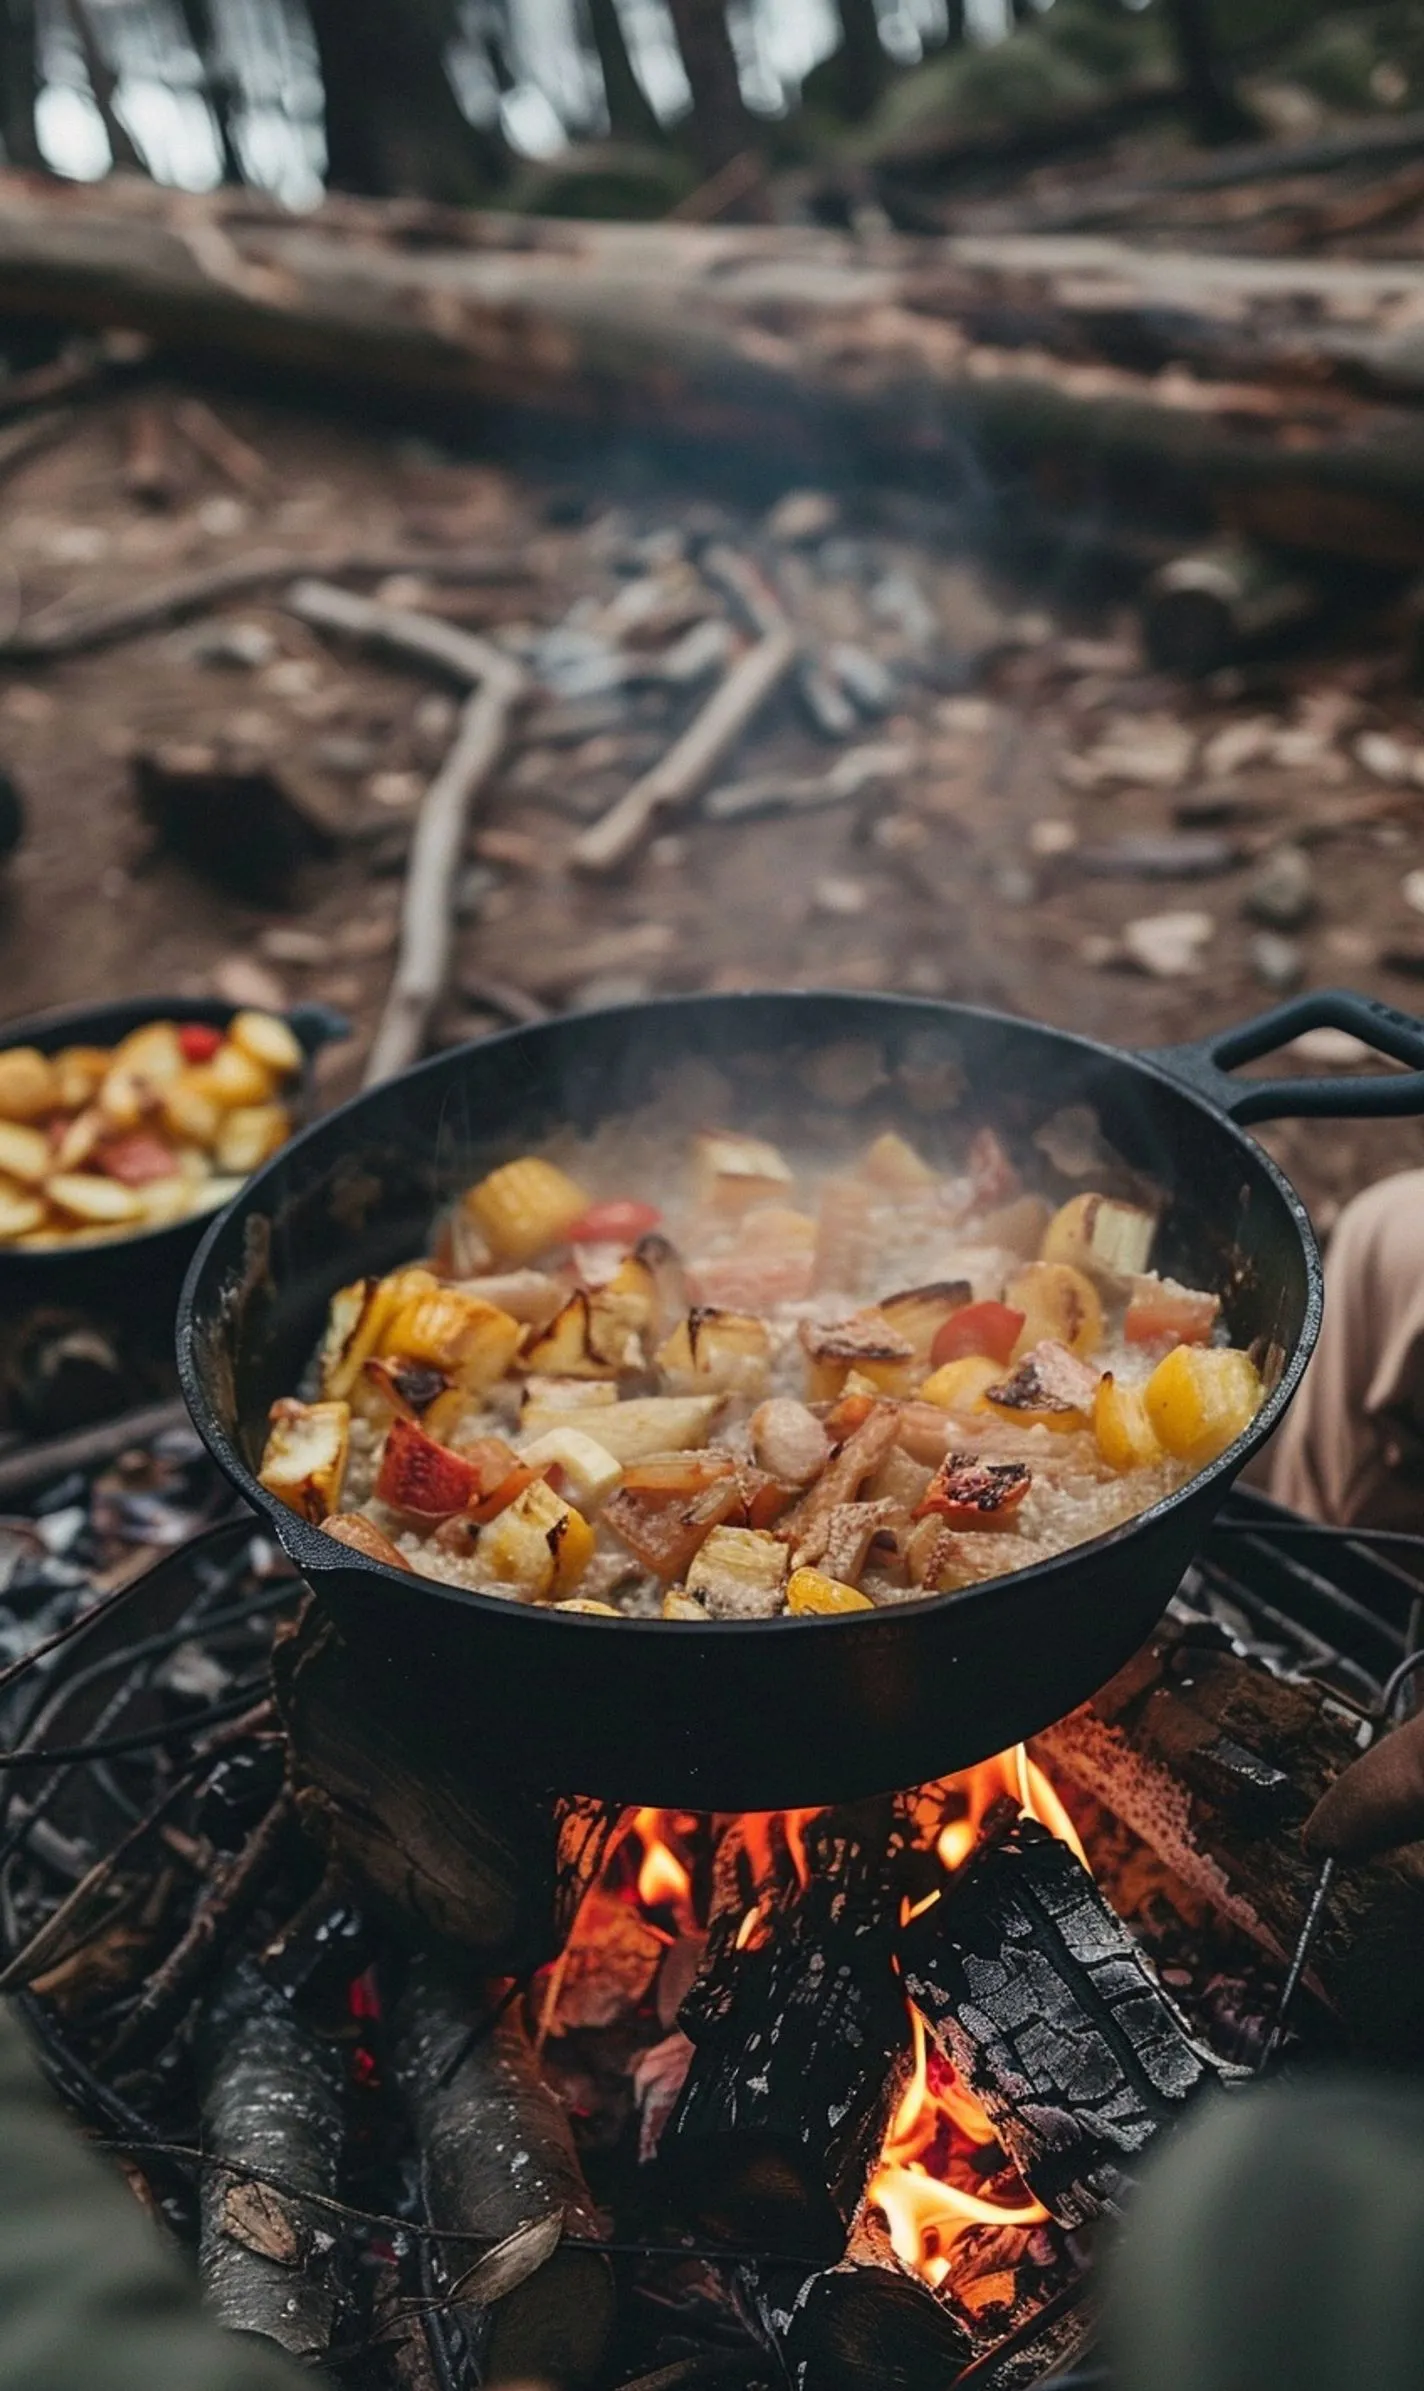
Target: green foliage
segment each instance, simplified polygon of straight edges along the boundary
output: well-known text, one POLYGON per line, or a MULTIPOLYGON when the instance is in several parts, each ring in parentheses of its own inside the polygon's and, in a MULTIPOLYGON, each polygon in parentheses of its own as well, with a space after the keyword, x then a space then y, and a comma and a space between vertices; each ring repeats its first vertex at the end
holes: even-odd
POLYGON ((1424 104, 1424 9, 1397 0, 1397 4, 1327 17, 1319 21, 1273 65, 1275 72, 1302 86, 1328 106, 1351 111, 1424 104), (1377 78, 1381 68, 1396 69, 1404 78, 1404 89, 1396 91, 1388 81, 1383 91, 1377 78))
POLYGON ((996 122, 1029 126, 1109 97, 1115 88, 1168 73, 1170 53, 1161 7, 1132 11, 1102 5, 1102 0, 1057 0, 1039 19, 993 47, 964 46, 940 52, 890 87, 867 130, 863 153, 873 160, 892 157, 931 142, 936 134, 996 122))
POLYGON ((517 212, 580 219, 626 219, 650 222, 662 218, 700 179, 689 160, 673 150, 610 142, 578 146, 547 159, 524 162, 517 171, 502 203, 517 212))

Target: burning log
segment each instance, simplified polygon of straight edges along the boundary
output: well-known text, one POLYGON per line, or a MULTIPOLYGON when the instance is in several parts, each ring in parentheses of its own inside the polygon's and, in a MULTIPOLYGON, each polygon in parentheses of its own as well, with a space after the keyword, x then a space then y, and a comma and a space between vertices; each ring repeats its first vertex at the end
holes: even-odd
MULTIPOLYGON (((1190 1887, 1282 1964, 1290 1957, 1311 1896, 1319 1862, 1306 1851, 1298 1831, 1316 1800, 1360 1751, 1360 1717, 1316 1682, 1275 1676, 1225 1645, 1202 1642, 1168 1619, 1147 1646, 1091 1702, 1036 1739, 1035 1752, 1057 1774, 1081 1785, 1135 1832, 1190 1887)), ((1424 1980, 1417 1962, 1424 1922, 1424 1848, 1417 1844, 1337 1872, 1306 1979, 1337 2014, 1358 2050, 1391 2062, 1417 2061, 1424 2052, 1424 1980)))
POLYGON ((1027 1816, 999 1823, 991 1812, 982 1846, 941 1899, 910 1922, 899 1943, 905 1989, 991 2122, 1026 2184, 1061 2223, 1073 2227, 1116 2205, 1133 2163, 1199 2092, 1217 2080, 1216 2069, 1158 1985, 1141 1954, 1068 1846, 1027 1816))
POLYGON ((577 1797, 540 1797, 518 1787, 493 1784, 473 1797, 468 1748, 388 1679, 374 1673, 311 1607, 274 1651, 274 1682, 290 1741, 290 1767, 299 1819, 350 1881, 366 1908, 405 1935, 474 1956, 487 1970, 528 1971, 554 1955, 564 1942, 583 1893, 596 1875, 618 1811, 577 1797))
POLYGON ((883 2140, 907 2029, 903 1998, 891 1966, 898 1894, 887 1858, 892 1813, 887 1803, 822 1813, 805 1828, 805 1881, 714 1918, 707 1968, 680 2012, 679 2022, 697 2046, 683 2093, 660 2144, 660 2164, 702 2229, 733 2242, 761 2245, 821 2263, 838 2258, 883 2140))
MULTIPOLYGON (((430 1961, 417 1960, 393 2016, 394 2067, 419 2144, 428 2212, 438 2229, 497 2242, 540 2220, 562 2218, 564 2232, 596 2238, 600 2228, 562 2109, 539 2075, 532 2045, 516 2013, 507 2011, 493 2022, 448 1985, 430 1961)), ((458 2299, 466 2260, 451 2260, 453 2313, 477 2355, 479 2381, 492 2384, 529 2377, 573 2391, 596 2376, 613 2323, 614 2291, 608 2263, 597 2251, 561 2244, 492 2306, 458 2299)))
POLYGON ((759 2318, 779 2351, 794 2391, 924 2391, 925 2385, 947 2385, 956 2380, 974 2353, 970 2337, 948 2307, 925 2286, 891 2268, 851 2262, 805 2277, 782 2270, 762 2270, 753 2289, 759 2318))
POLYGON ((205 2297, 221 2322, 231 2330, 264 2335, 298 2358, 317 2359, 330 2344, 336 2301, 325 2259, 331 2245, 319 2215, 305 2213, 299 2200, 261 2180, 266 2175, 327 2198, 336 2193, 343 2132, 344 2053, 310 2033, 249 1959, 230 1970, 205 2016, 198 2044, 205 2144, 212 2158, 226 2163, 204 2173, 199 2264, 205 2297))

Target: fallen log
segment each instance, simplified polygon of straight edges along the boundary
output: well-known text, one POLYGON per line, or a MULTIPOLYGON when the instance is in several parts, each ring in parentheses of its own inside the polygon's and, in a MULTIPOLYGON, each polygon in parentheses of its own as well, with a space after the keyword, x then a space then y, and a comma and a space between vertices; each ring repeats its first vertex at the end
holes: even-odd
POLYGON ((713 1916, 706 1969, 679 2012, 679 2024, 697 2046, 686 2083, 659 2145, 659 2165, 673 2193, 702 2229, 736 2245, 770 2248, 820 2264, 839 2258, 883 2139, 896 2089, 896 2063, 909 2034, 903 1996, 891 1965, 900 1894, 887 1861, 891 1806, 873 1803, 822 1814, 805 1827, 805 1875, 746 1909, 738 1893, 713 1916))
MULTIPOLYGON (((567 2234, 597 2239, 599 2220, 577 2162, 563 2108, 540 2077, 531 2043, 518 2017, 508 2009, 494 2022, 446 1981, 430 1961, 417 1959, 392 2018, 394 2068, 419 2146, 426 2204, 431 2224, 449 2233, 488 2238, 492 2245, 545 2219, 561 2220, 567 2234)), ((613 2322, 614 2294, 609 2263, 595 2251, 558 2242, 538 2266, 492 2305, 459 2295, 469 2256, 450 2260, 448 2297, 474 2353, 477 2381, 493 2384, 530 2378, 573 2391, 596 2377, 613 2322)))
POLYGON ((1131 1939, 1068 1846, 1005 1803, 1005 1818, 989 1816, 980 1848, 939 1900, 906 1925, 899 1943, 904 1985, 931 2033, 984 2109, 1023 2180, 1061 2225, 1076 2226, 1118 2205, 1138 2163, 1161 2131, 1179 2121, 1190 2101, 1220 2079, 1213 2061, 1191 2036, 1131 1939))
POLYGON ((896 477, 930 470, 971 496, 999 479, 1050 469, 1056 503, 1103 491, 1179 521, 1216 518, 1307 553, 1366 556, 1402 565, 1424 560, 1424 423, 1407 407, 1373 403, 1351 387, 1363 373, 1383 388, 1408 343, 1388 330, 1388 311, 1424 293, 1417 262, 1287 261, 1144 251, 1114 240, 968 236, 936 244, 888 234, 862 242, 801 228, 539 223, 345 200, 295 222, 246 194, 193 198, 114 176, 98 187, 0 183, 0 305, 12 312, 131 326, 180 353, 321 377, 344 393, 376 389, 453 408, 512 407, 622 435, 671 433, 784 460, 802 476, 819 457, 896 477), (1024 298, 1074 325, 1074 355, 1023 347, 993 320, 1024 298), (1217 365, 1160 373, 1162 312, 1211 325, 1217 365), (1327 303, 1343 291, 1379 303, 1379 330, 1302 329, 1301 299, 1327 303), (1148 370, 1120 363, 1124 322, 1147 341, 1148 370))
POLYGON ((336 2299, 326 2260, 332 2245, 320 2211, 305 2209, 291 2191, 276 2191, 264 2176, 328 2198, 335 2196, 343 2137, 344 2051, 308 2032, 284 1997, 268 1985, 250 1960, 232 1968, 205 2016, 198 2042, 205 2148, 219 2162, 205 2172, 202 2186, 199 2267, 206 2302, 228 2330, 264 2335, 298 2359, 318 2359, 330 2345, 336 2299))
MULTIPOLYGON (((1035 1740, 1034 1753, 1052 1773, 1080 1784, 1134 1831, 1186 1884, 1284 1966, 1294 1947, 1316 1880, 1318 1860, 1307 1852, 1299 1831, 1318 1798, 1361 1751, 1361 1718, 1314 1681, 1279 1677, 1239 1656, 1224 1642, 1199 1640, 1169 1618, 1144 1648, 1093 1700, 1035 1740)), ((1306 1980, 1341 2018, 1353 2049, 1391 2062, 1417 2061, 1424 2052, 1424 1979, 1417 1962, 1424 1930, 1424 1845, 1417 1844, 1336 1872, 1306 1980)))
POLYGON ((311 1606, 274 1649, 274 1684, 290 1743, 290 1772, 298 1817, 372 1913, 409 1940, 434 1942, 490 1971, 524 1972, 555 1956, 566 1939, 580 1900, 598 1871, 618 1811, 576 1798, 541 1797, 497 1779, 474 1795, 468 1743, 405 1696, 388 1675, 365 1664, 311 1606))
POLYGON ((758 2270, 752 2297, 760 2322, 780 2354, 793 2391, 923 2391, 923 2386, 953 2384, 974 2354, 971 2338, 946 2304, 910 2275, 853 2261, 804 2277, 785 2270, 758 2270))

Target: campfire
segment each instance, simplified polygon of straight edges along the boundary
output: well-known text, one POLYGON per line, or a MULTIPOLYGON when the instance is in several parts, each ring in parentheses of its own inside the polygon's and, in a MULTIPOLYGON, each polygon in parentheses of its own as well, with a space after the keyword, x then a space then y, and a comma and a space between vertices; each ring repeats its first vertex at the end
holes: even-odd
POLYGON ((1424 2044, 1417 1854, 1375 1861, 1331 1888, 1286 2008, 1282 1990, 1317 1885, 1296 1828, 1315 1795, 1358 1749, 1410 1634, 1408 1585, 1365 1541, 1308 1551, 1297 1522, 1239 1495, 1149 1647, 1090 1704, 1034 1741, 912 1792, 835 1807, 730 1815, 618 1807, 498 1782, 346 1647, 247 1518, 234 1518, 183 1434, 46 1488, 4 1531, 5 1744, 32 1757, 4 1772, 0 1849, 7 1991, 20 1997, 54 2082, 175 2235, 196 2249, 207 2296, 227 2324, 267 2334, 345 2384, 431 2388, 528 2378, 604 2391, 711 2383, 1024 2387, 1084 2358, 1094 2333, 1094 2247, 1150 2151, 1208 2087, 1341 2051, 1415 2060, 1424 2044), (134 1578, 134 1546, 168 1554, 134 1578))

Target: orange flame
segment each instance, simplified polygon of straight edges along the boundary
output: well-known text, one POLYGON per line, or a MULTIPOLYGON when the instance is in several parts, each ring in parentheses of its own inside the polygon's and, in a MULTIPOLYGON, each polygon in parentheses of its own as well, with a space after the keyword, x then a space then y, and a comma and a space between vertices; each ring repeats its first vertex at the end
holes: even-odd
POLYGON ((690 1911, 692 1888, 691 1876, 666 1839, 663 1812, 646 1807, 635 1814, 631 1830, 642 1844, 642 1856, 636 1879, 637 1898, 648 1909, 669 1906, 680 1912, 690 1911))

